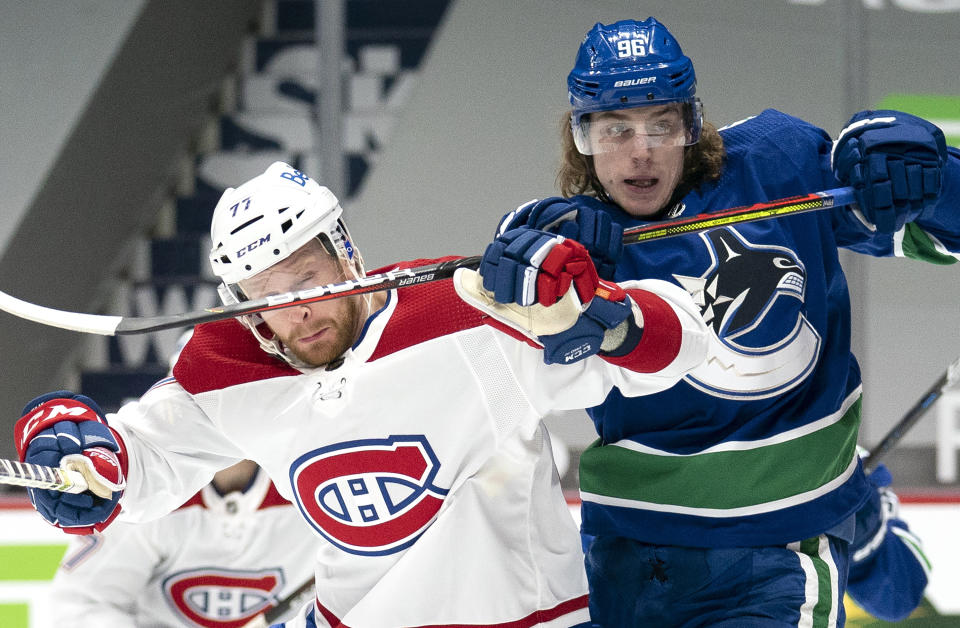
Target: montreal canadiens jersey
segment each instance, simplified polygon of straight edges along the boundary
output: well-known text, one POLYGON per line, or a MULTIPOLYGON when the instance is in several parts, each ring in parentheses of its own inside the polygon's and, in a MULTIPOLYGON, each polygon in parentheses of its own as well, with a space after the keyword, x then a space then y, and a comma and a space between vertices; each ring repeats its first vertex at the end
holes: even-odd
MULTIPOLYGON (((590 413, 600 436, 579 458, 584 533, 624 536, 655 544, 720 547, 784 544, 816 536, 847 521, 870 492, 855 451, 861 412, 861 376, 850 347, 851 319, 848 290, 838 257, 838 246, 877 256, 904 256, 936 263, 954 263, 960 251, 960 152, 952 148, 940 202, 897 233, 884 235, 871 231, 845 207, 728 227, 625 247, 615 278, 660 278, 682 287, 694 298, 713 335, 708 359, 673 388, 650 396, 630 398, 616 391, 590 413)), ((770 110, 721 130, 727 153, 722 178, 683 198, 683 217, 839 187, 830 167, 831 140, 825 132, 787 114, 770 110)), ((609 212, 624 227, 645 224, 613 206, 582 195, 578 201, 609 212)), ((853 529, 833 531, 847 537, 853 529)))
POLYGON ((255 461, 272 477, 281 495, 292 501, 317 538, 315 620, 319 626, 367 627, 480 625, 487 626, 571 626, 588 621, 587 590, 580 539, 562 494, 541 417, 550 411, 598 405, 615 386, 626 395, 649 394, 672 386, 706 354, 707 330, 689 294, 665 281, 644 281, 624 285, 643 313, 644 329, 639 346, 627 356, 605 359, 594 357, 566 366, 544 364, 541 350, 484 323, 490 320, 458 299, 449 279, 389 292, 385 306, 369 318, 356 344, 340 359, 325 367, 300 371, 264 353, 246 329, 233 319, 198 326, 174 368, 175 384, 157 387, 110 418, 129 455, 128 479, 119 520, 148 520, 162 515, 206 483, 215 471, 246 457, 255 461))
POLYGON ((295 591, 302 584, 313 579, 314 557, 319 543, 294 506, 279 495, 267 475, 259 470, 247 490, 220 495, 210 484, 175 511, 159 519, 142 524, 116 523, 100 534, 73 537, 52 585, 51 603, 55 625, 82 628, 124 627, 151 628, 231 628, 242 626, 295 591))

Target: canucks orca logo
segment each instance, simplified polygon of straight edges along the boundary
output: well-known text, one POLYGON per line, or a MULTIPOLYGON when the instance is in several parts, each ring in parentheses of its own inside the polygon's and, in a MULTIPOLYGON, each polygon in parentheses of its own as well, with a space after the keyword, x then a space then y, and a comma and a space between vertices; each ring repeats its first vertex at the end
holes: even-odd
POLYGON ((692 295, 706 322, 711 325, 717 337, 707 362, 693 370, 686 378, 689 383, 715 396, 738 399, 758 399, 780 394, 798 384, 812 369, 820 352, 821 338, 803 314, 806 275, 804 266, 794 252, 787 247, 754 245, 733 228, 723 228, 701 234, 711 258, 711 265, 701 277, 674 275, 675 279, 692 295))
POLYGON ((305 517, 318 532, 336 546, 351 553, 366 555, 380 555, 393 553, 410 546, 432 523, 448 491, 433 484, 441 465, 424 436, 392 436, 386 439, 351 441, 311 451, 297 459, 291 466, 291 481, 297 503, 305 517))
POLYGON ((255 571, 239 571, 207 568, 173 573, 162 582, 165 597, 168 603, 187 625, 209 628, 240 628, 266 609, 275 605, 284 583, 282 572, 280 568, 255 571))

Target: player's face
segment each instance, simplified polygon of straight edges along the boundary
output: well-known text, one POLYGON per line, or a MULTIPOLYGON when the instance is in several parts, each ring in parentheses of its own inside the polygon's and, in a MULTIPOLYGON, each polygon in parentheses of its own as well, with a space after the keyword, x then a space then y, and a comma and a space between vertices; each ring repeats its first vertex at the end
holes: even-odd
MULTIPOLYGON (((347 297, 291 307, 260 314, 267 324, 289 351, 302 361, 313 366, 321 366, 331 362, 343 354, 357 339, 362 328, 365 309, 362 297, 347 297)), ((345 281, 348 277, 340 260, 329 254, 317 240, 313 239, 286 259, 249 279, 240 282, 240 287, 249 298, 256 299, 345 281)))
POLYGON ((681 177, 683 168, 684 146, 664 141, 649 141, 660 136, 628 131, 640 129, 684 129, 680 106, 669 104, 591 114, 591 140, 594 134, 602 134, 602 138, 606 141, 621 130, 627 129, 625 136, 618 138, 616 149, 600 151, 593 155, 594 167, 598 178, 608 196, 630 215, 640 218, 651 216, 665 207, 681 177))

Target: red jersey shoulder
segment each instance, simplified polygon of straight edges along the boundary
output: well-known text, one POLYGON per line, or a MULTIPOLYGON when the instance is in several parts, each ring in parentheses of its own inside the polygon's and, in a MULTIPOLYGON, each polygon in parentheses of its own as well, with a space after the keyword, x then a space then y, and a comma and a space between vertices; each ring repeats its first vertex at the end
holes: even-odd
POLYGON ((203 501, 202 494, 201 492, 197 492, 188 500, 181 505, 175 510, 182 510, 194 506, 198 506, 201 508, 207 508, 203 501))
MULTIPOLYGON (((257 510, 263 510, 274 507, 283 507, 292 506, 292 503, 281 496, 275 485, 271 482, 263 499, 258 506, 257 510)), ((207 505, 203 498, 203 492, 199 491, 175 510, 179 511, 185 509, 195 506, 206 509, 207 505)))
POLYGON ((262 510, 273 507, 282 506, 292 506, 292 503, 281 496, 275 485, 271 482, 267 492, 257 510, 262 510))
MULTIPOLYGON (((298 371, 281 360, 264 352, 252 334, 235 319, 199 324, 181 354, 172 374, 188 393, 195 394, 275 377, 300 375, 298 371)), ((401 288, 396 291, 397 304, 372 356, 374 360, 432 339, 485 324, 492 326, 518 339, 530 342, 516 331, 503 325, 462 301, 456 293, 450 278, 401 288)), ((398 263, 388 267, 374 270, 369 274, 377 274, 400 268, 409 268, 460 258, 454 255, 431 260, 421 259, 398 263)))
POLYGON ((173 373, 177 381, 188 393, 195 394, 275 377, 299 375, 298 371, 279 359, 264 352, 252 334, 236 320, 230 319, 197 325, 192 336, 181 352, 173 373))
MULTIPOLYGON (((395 310, 386 326, 371 361, 432 339, 484 324, 484 314, 462 301, 456 293, 451 278, 401 288, 396 291, 397 303, 395 310)), ((400 268, 410 268, 456 259, 460 256, 449 256, 436 259, 421 259, 398 263, 388 267, 371 271, 372 275, 400 268)))

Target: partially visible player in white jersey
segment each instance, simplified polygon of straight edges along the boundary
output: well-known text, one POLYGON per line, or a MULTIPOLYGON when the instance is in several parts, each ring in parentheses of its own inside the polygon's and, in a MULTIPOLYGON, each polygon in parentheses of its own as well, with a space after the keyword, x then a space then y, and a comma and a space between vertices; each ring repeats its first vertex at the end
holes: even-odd
POLYGON ((141 524, 117 522, 104 532, 73 538, 54 578, 50 600, 54 625, 78 628, 128 627, 135 628, 165 628, 242 626, 292 594, 304 583, 313 579, 313 556, 319 543, 292 504, 281 497, 267 475, 254 462, 245 460, 215 474, 213 481, 176 510, 160 519, 141 524))
MULTIPOLYGON (((287 626, 391 627, 432 625, 553 626, 589 625, 587 591, 579 534, 567 510, 541 418, 550 411, 597 405, 615 386, 626 395, 646 395, 670 387, 706 356, 707 330, 689 294, 667 282, 639 280, 619 285, 600 281, 585 249, 576 242, 533 230, 500 235, 486 250, 478 272, 461 268, 452 279, 272 310, 258 316, 199 325, 174 369, 175 382, 154 389, 106 420, 91 400, 58 391, 29 402, 15 428, 18 451, 27 462, 57 465, 65 455, 88 461, 88 477, 112 488, 111 499, 32 490, 33 503, 46 520, 72 533, 100 530, 116 518, 139 523, 167 515, 225 467, 245 458, 254 460, 273 478, 281 495, 295 503, 321 543, 315 562, 316 596, 287 626)), ((226 191, 213 213, 211 262, 225 301, 256 299, 365 277, 362 261, 341 218, 341 207, 333 194, 296 169, 278 162, 247 183, 226 191)), ((390 267, 424 265, 423 259, 390 267)))
MULTIPOLYGON (((137 628, 223 627, 244 625, 288 598, 313 577, 313 555, 319 543, 294 506, 281 497, 267 475, 252 461, 244 460, 215 474, 212 481, 172 513, 144 524, 118 522, 103 533, 73 537, 56 573, 50 593, 52 625, 79 628, 126 626, 137 628)), ((192 329, 182 334, 169 361, 171 373, 182 349, 192 335, 192 329)), ((170 376, 155 385, 164 386, 175 381, 170 376)))

